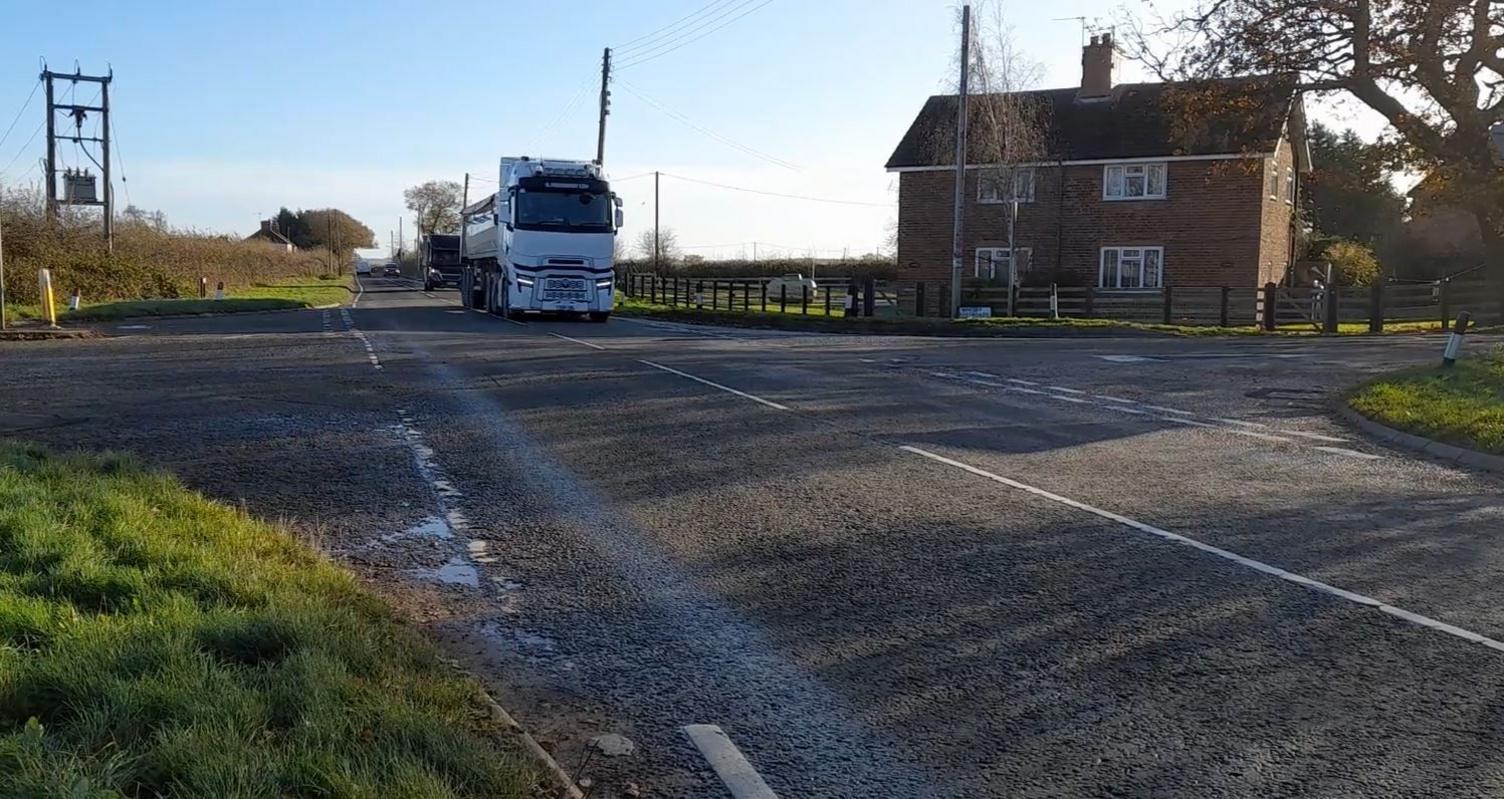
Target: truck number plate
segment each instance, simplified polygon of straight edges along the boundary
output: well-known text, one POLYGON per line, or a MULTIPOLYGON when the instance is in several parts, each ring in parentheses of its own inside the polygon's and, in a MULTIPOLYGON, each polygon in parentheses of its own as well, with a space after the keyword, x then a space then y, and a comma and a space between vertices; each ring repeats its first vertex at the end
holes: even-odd
POLYGON ((550 278, 545 281, 544 288, 544 299, 563 300, 586 301, 589 299, 586 287, 586 281, 582 279, 556 278, 550 278))

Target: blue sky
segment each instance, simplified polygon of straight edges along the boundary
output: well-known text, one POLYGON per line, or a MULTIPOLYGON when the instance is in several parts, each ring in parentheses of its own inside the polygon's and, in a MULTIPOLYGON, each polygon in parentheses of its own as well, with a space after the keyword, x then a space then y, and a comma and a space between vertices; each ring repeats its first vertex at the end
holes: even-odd
MULTIPOLYGON (((70 3, 14 3, 0 32, 0 132, 35 86, 40 55, 56 70, 113 68, 118 150, 129 183, 116 196, 164 212, 173 224, 243 234, 279 206, 346 208, 375 230, 383 245, 403 212, 401 189, 430 178, 459 178, 467 171, 494 179, 499 156, 528 153, 589 159, 594 153, 596 84, 602 47, 625 43, 712 5, 687 34, 709 36, 619 72, 607 145, 607 170, 618 179, 657 169, 672 174, 762 190, 878 203, 880 207, 824 205, 741 194, 665 178, 663 222, 706 255, 734 256, 750 241, 833 254, 871 250, 881 242, 896 198, 882 164, 927 95, 945 90, 953 56, 955 3, 951 0, 592 0, 482 3, 434 0, 420 4, 315 0, 247 3, 82 0, 70 3), (641 99, 634 91, 697 125, 798 168, 788 169, 703 134, 641 99)), ((1057 0, 1051 3, 1010 3, 1006 8, 1021 50, 1043 67, 1043 85, 1075 86, 1079 79, 1080 27, 1052 18, 1085 15, 1111 21, 1117 1, 1057 0)), ((0 182, 37 181, 41 136, 21 147, 43 117, 38 96, 0 148, 0 182)), ((651 222, 651 179, 620 182, 628 211, 628 236, 651 222)), ((1142 78, 1132 64, 1119 77, 1142 78)), ((636 57, 656 54, 653 47, 637 47, 636 57)))

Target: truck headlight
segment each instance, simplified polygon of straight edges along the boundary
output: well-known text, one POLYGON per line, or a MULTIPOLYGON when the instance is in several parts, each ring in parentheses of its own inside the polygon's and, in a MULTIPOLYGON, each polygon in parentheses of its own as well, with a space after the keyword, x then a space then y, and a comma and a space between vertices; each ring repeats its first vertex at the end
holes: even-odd
POLYGON ((516 277, 516 281, 519 287, 524 288, 529 288, 534 286, 535 282, 534 278, 521 276, 520 275, 516 277))
POLYGON ((599 279, 596 282, 597 290, 610 289, 613 283, 613 279, 609 278, 599 279))

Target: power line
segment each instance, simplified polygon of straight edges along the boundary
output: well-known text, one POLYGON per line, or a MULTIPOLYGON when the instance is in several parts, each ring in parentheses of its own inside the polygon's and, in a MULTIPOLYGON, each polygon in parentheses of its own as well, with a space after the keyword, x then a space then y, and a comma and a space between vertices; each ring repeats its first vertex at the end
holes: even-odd
POLYGON ((121 177, 122 188, 126 196, 128 207, 132 204, 128 186, 128 182, 121 152, 119 141, 118 133, 114 124, 113 116, 109 118, 110 135, 114 149, 115 157, 119 162, 121 177))
POLYGON ((23 104, 21 108, 17 113, 3 135, 0 135, 0 146, 2 146, 26 111, 35 97, 43 82, 39 79, 23 104))
POLYGON ((19 159, 26 149, 35 139, 41 132, 45 125, 47 120, 43 120, 28 138, 21 146, 21 147, 8 163, 2 168, 0 168, 0 174, 8 171, 13 164, 19 159))
POLYGON ((611 178, 611 183, 622 183, 639 179, 653 176, 655 172, 645 172, 622 178, 611 178))
POLYGON ((802 169, 798 166, 738 142, 699 125, 683 115, 669 109, 645 94, 626 81, 618 81, 627 91, 665 114, 687 126, 707 136, 747 154, 791 171, 802 172, 802 169))
POLYGON ((718 6, 723 6, 738 0, 712 0, 714 1, 668 25, 623 43, 613 48, 614 51, 619 53, 641 48, 647 45, 647 40, 664 38, 672 29, 679 28, 682 24, 702 15, 718 6))
POLYGON ((878 203, 815 197, 811 196, 780 193, 735 186, 686 177, 665 172, 662 176, 684 181, 734 191, 788 199, 832 204, 856 206, 891 208, 891 203, 878 203))
POLYGON ((576 107, 594 85, 595 78, 593 77, 584 83, 557 116, 543 128, 538 131, 532 138, 532 143, 536 144, 562 122, 565 117, 576 107))
MULTIPOLYGON (((688 36, 665 43, 666 49, 660 47, 645 53, 638 53, 627 63, 618 65, 617 69, 624 69, 639 65, 656 59, 709 36, 723 29, 772 3, 774 0, 764 0, 760 3, 727 20, 723 23, 693 36, 688 36)), ((740 6, 733 7, 733 11, 744 8, 748 4, 757 0, 747 0, 740 6)))

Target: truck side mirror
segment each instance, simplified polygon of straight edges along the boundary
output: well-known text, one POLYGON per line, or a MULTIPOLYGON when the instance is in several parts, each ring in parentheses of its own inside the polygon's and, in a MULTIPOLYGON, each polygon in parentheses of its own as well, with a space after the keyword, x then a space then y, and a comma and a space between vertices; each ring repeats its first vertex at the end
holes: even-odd
POLYGON ((615 227, 619 229, 624 226, 624 213, 622 209, 618 208, 615 212, 615 227))

